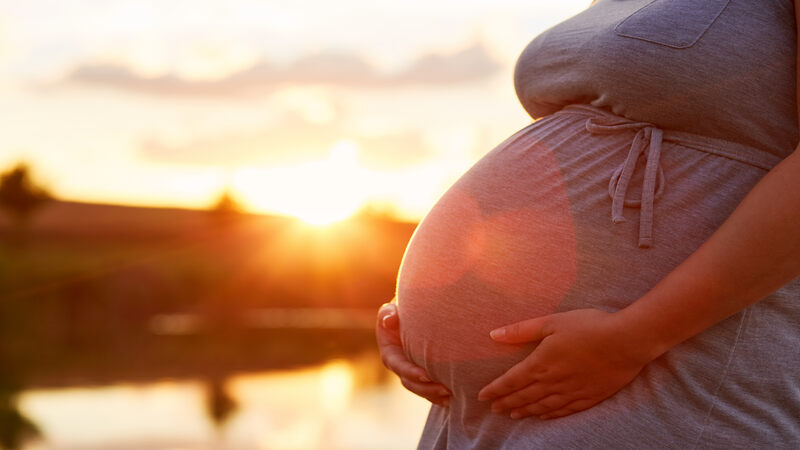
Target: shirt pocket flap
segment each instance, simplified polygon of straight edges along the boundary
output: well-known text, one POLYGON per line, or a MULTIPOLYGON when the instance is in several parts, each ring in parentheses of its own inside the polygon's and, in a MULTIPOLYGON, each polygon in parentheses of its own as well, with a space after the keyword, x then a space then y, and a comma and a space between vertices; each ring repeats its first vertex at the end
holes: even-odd
POLYGON ((636 11, 621 22, 615 28, 615 33, 620 36, 628 37, 679 49, 690 47, 696 43, 710 27, 719 16, 731 0, 654 0, 636 11))

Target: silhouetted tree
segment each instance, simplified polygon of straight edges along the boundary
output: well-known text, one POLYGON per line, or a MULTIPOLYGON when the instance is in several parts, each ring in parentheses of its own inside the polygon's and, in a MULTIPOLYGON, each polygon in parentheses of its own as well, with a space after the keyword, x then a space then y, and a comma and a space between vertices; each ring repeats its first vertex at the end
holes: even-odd
POLYGON ((225 189, 221 194, 211 208, 210 211, 213 217, 220 222, 225 223, 234 218, 238 217, 241 212, 241 208, 239 204, 232 195, 229 189, 225 189))
POLYGON ((30 176, 30 171, 27 165, 20 164, 0 176, 0 209, 4 210, 12 219, 11 241, 22 246, 27 240, 26 226, 33 213, 51 199, 50 194, 44 189, 34 184, 30 176))
POLYGON ((370 201, 361 206, 354 216, 359 219, 364 220, 396 221, 398 216, 396 209, 394 206, 386 202, 370 201))
POLYGON ((20 164, 0 176, 0 207, 10 215, 15 222, 20 223, 26 222, 33 213, 52 198, 47 191, 40 187, 35 185, 30 176, 30 171, 27 165, 20 164))

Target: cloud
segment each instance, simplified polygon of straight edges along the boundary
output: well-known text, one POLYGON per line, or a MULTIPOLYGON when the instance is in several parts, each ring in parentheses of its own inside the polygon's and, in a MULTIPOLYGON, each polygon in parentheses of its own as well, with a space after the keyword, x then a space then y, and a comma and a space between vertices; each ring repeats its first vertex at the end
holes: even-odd
POLYGON ((191 80, 172 75, 149 77, 139 75, 126 66, 108 64, 80 65, 58 83, 110 87, 159 95, 232 96, 270 90, 282 84, 320 84, 368 88, 394 87, 411 85, 465 83, 483 80, 499 71, 503 66, 492 57, 481 43, 476 43, 466 49, 450 54, 427 54, 412 62, 406 69, 396 73, 382 73, 358 56, 347 52, 325 52, 308 55, 287 66, 278 66, 262 59, 249 67, 216 80, 191 80))
POLYGON ((450 55, 428 54, 419 59, 404 73, 399 76, 395 81, 409 83, 442 83, 467 82, 493 76, 502 66, 492 58, 479 42, 472 46, 459 52, 450 55))
POLYGON ((224 134, 202 138, 178 144, 170 144, 157 137, 149 137, 141 140, 138 151, 140 156, 152 162, 168 164, 236 167, 246 165, 259 165, 268 166, 289 165, 327 158, 332 146, 345 139, 353 141, 360 146, 359 162, 367 168, 379 170, 397 169, 420 163, 432 155, 433 151, 418 132, 408 131, 395 132, 376 136, 360 136, 335 124, 318 124, 310 122, 296 115, 289 114, 279 122, 261 130, 224 134))

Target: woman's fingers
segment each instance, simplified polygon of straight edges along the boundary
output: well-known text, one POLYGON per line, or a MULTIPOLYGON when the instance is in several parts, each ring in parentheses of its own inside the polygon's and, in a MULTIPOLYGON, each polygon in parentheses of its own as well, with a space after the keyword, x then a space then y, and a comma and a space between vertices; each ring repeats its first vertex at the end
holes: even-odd
POLYGON ((378 311, 376 330, 376 337, 383 364, 399 377, 403 386, 413 393, 425 398, 434 403, 445 406, 449 403, 450 393, 444 385, 432 382, 426 371, 409 360, 405 354, 400 337, 396 305, 392 303, 386 303, 378 311))
POLYGON ((553 384, 545 382, 534 382, 534 383, 520 390, 498 399, 491 404, 491 408, 493 412, 498 413, 536 403, 537 402, 552 394, 557 393, 566 392, 565 387, 562 383, 553 384))
POLYGON ((403 386, 413 393, 425 398, 434 403, 442 405, 444 401, 450 397, 450 393, 444 385, 432 382, 426 371, 422 368, 409 361, 402 349, 399 345, 388 345, 381 347, 381 358, 384 365, 399 377, 403 386))
POLYGON ((495 408, 504 411, 510 407, 512 418, 520 418, 534 415, 547 418, 560 417, 589 408, 613 395, 632 381, 649 362, 655 353, 647 342, 639 342, 628 338, 629 334, 620 331, 619 315, 594 309, 579 309, 505 326, 504 342, 519 342, 529 339, 542 339, 531 354, 481 390, 478 400, 493 400, 495 408), (542 398, 531 402, 520 404, 539 396, 542 398))
POLYGON ((427 373, 424 369, 409 361, 403 349, 398 331, 383 328, 379 325, 376 329, 376 337, 383 364, 390 370, 402 378, 407 378, 417 380, 421 382, 430 382, 431 380, 427 373))
POLYGON ((593 406, 598 402, 588 399, 580 399, 582 400, 577 400, 561 408, 551 412, 544 414, 540 415, 540 418, 544 420, 562 417, 578 412, 585 410, 593 406))
POLYGON ((379 308, 378 315, 378 325, 386 329, 391 329, 395 330, 399 329, 399 321, 398 317, 396 304, 390 302, 384 304, 379 308))
POLYGON ((397 346, 402 348, 402 344, 399 331, 398 329, 384 328, 380 320, 379 320, 376 326, 375 332, 377 343, 382 354, 385 346, 397 346))
POLYGON ((498 342, 511 344, 518 343, 522 343, 541 340, 552 333, 550 325, 553 315, 547 315, 511 324, 491 331, 490 334, 491 338, 498 342))
POLYGON ((404 387, 413 393, 441 406, 446 406, 448 405, 451 393, 441 384, 429 382, 430 383, 425 383, 401 377, 401 382, 404 387))
POLYGON ((399 346, 388 346, 381 349, 381 358, 384 365, 390 370, 402 378, 417 380, 424 383, 429 383, 432 381, 424 369, 409 361, 405 354, 399 346))
POLYGON ((566 407, 572 403, 574 399, 571 395, 563 394, 552 394, 534 403, 518 408, 513 409, 510 414, 511 419, 519 419, 531 416, 539 416, 554 411, 560 410, 566 407))
POLYGON ((494 380, 482 389, 478 395, 478 400, 482 401, 494 399, 505 396, 524 388, 537 380, 538 377, 543 373, 542 370, 537 370, 537 366, 534 357, 535 353, 514 366, 502 375, 494 380))

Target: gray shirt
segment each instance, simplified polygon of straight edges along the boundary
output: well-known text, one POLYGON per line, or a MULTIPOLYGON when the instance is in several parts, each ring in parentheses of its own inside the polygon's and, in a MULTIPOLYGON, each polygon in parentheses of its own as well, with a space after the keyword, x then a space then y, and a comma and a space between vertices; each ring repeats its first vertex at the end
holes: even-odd
POLYGON ((601 0, 582 13, 546 31, 531 42, 518 59, 515 75, 515 84, 520 101, 532 117, 537 118, 554 112, 571 103, 587 103, 635 120, 655 123, 666 129, 679 130, 741 143, 784 157, 793 151, 798 140, 795 67, 796 45, 793 0, 601 0))
POLYGON ((420 448, 601 448, 800 448, 800 279, 794 280, 762 300, 679 345, 651 363, 624 389, 592 408, 551 422, 532 418, 517 420, 490 412, 488 403, 476 401, 478 390, 527 356, 536 346, 505 346, 492 342, 487 333, 495 327, 557 311, 594 307, 613 312, 637 300, 706 241, 773 165, 793 151, 798 139, 795 105, 795 32, 792 0, 599 0, 593 7, 535 38, 519 58, 515 79, 520 101, 532 117, 543 117, 501 143, 459 179, 423 219, 408 246, 398 278, 397 294, 403 343, 406 355, 454 393, 449 408, 433 406, 420 441, 420 448))

